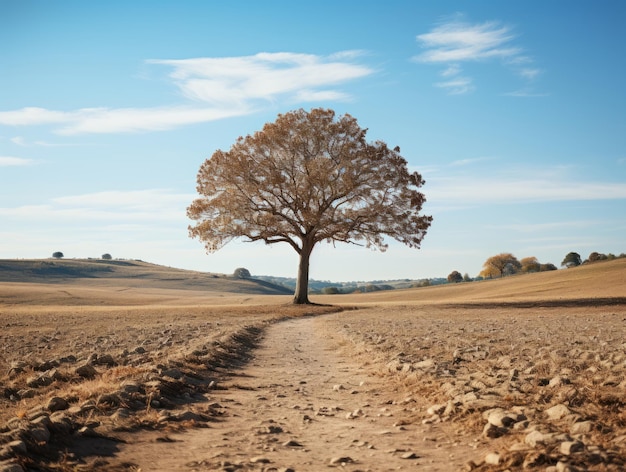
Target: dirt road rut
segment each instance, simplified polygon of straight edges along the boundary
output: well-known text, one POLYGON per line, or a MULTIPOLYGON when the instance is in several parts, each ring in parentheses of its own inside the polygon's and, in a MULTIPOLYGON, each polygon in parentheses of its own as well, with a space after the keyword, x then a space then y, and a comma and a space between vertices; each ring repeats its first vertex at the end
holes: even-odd
POLYGON ((409 421, 421 407, 419 399, 404 397, 404 393, 394 388, 394 382, 379 373, 376 366, 351 355, 350 349, 327 323, 329 318, 340 314, 283 321, 270 327, 250 363, 230 376, 207 396, 207 401, 223 414, 207 427, 157 438, 149 434, 140 434, 130 443, 121 446, 116 458, 121 463, 133 463, 140 471, 198 471, 211 470, 234 471, 316 471, 337 468, 349 471, 381 471, 404 470, 439 471, 462 470, 465 463, 478 454, 474 447, 443 424, 424 425, 421 421, 409 421))

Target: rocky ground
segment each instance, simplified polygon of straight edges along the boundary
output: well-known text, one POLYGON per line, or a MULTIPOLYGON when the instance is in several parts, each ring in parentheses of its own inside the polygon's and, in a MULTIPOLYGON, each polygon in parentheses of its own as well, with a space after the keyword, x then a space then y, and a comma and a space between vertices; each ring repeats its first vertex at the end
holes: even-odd
MULTIPOLYGON (((168 413, 183 405, 204 401, 203 393, 211 389, 224 372, 247 361, 265 326, 282 319, 305 314, 309 311, 326 312, 330 308, 256 307, 110 309, 94 309, 20 309, 2 312, 0 336, 0 452, 0 470, 74 470, 75 463, 81 463, 83 453, 93 455, 91 450, 71 452, 75 438, 91 438, 103 436, 104 430, 131 431, 169 427, 178 429, 193 425, 196 419, 168 413), (112 420, 115 424, 111 429, 107 426, 112 420)), ((206 421, 214 412, 211 408, 197 419, 206 421)))
POLYGON ((335 319, 336 328, 362 352, 371 355, 389 373, 402 381, 413 397, 423 397, 430 403, 425 410, 416 410, 412 421, 424 424, 451 423, 460 431, 472 434, 489 452, 466 463, 466 469, 481 471, 536 469, 550 471, 617 471, 626 469, 626 310, 624 306, 601 307, 585 306, 561 308, 555 306, 544 308, 537 304, 521 308, 480 305, 442 308, 394 307, 365 311, 356 316, 335 319))
MULTIPOLYGON (((0 470, 18 472, 28 470, 279 470, 312 471, 331 466, 353 471, 406 470, 465 470, 618 471, 626 468, 626 306, 449 306, 389 306, 310 317, 281 306, 202 310, 178 309, 88 312, 3 313, 1 337, 0 428, 0 470)), ((333 309, 319 306, 318 313, 333 309)))

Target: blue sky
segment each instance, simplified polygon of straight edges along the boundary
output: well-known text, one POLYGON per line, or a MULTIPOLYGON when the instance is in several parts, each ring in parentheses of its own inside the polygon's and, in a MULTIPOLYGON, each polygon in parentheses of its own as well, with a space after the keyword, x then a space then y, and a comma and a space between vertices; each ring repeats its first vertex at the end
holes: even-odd
POLYGON ((350 245, 319 245, 312 255, 311 278, 338 281, 441 277, 454 270, 476 276, 487 258, 503 251, 559 265, 568 252, 626 253, 626 3, 621 1, 380 1, 84 1, 0 1, 0 258, 45 258, 60 250, 69 258, 98 257, 104 254, 208 272, 228 273, 245 266, 254 275, 296 276, 297 255, 291 248, 233 241, 215 254, 206 255, 201 242, 188 238, 185 209, 195 197, 195 178, 201 163, 217 149, 227 150, 239 136, 251 134, 280 114, 294 109, 322 107, 353 115, 368 132, 368 138, 400 147, 410 166, 426 178, 424 211, 435 219, 419 251, 391 242, 385 254, 350 245))

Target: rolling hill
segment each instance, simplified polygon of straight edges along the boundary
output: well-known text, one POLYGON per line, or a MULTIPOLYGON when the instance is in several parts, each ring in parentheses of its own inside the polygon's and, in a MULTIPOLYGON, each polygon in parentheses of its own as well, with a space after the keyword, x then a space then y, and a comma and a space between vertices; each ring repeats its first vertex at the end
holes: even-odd
POLYGON ((98 279, 123 281, 126 285, 158 288, 179 289, 200 289, 269 294, 284 294, 292 292, 283 287, 255 279, 242 279, 224 275, 178 269, 135 260, 125 260, 75 259, 73 260, 0 260, 0 282, 45 283, 72 283, 98 279))

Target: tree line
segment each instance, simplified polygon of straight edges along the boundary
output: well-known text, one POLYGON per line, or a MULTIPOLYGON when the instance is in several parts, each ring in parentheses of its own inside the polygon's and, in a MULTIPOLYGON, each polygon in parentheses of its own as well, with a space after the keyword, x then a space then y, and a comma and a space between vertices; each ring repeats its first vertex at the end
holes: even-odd
MULTIPOLYGON (((557 267, 551 263, 542 263, 534 256, 526 257, 519 260, 511 253, 503 253, 489 257, 486 261, 477 279, 490 279, 503 277, 518 274, 532 273, 557 270, 557 267)), ((626 258, 626 254, 623 253, 618 256, 610 253, 606 254, 594 251, 584 261, 578 252, 569 252, 564 258, 561 263, 561 267, 570 268, 585 264, 622 258, 626 258)), ((472 280, 467 274, 463 276, 456 270, 450 273, 447 278, 449 283, 467 282, 472 280)))

